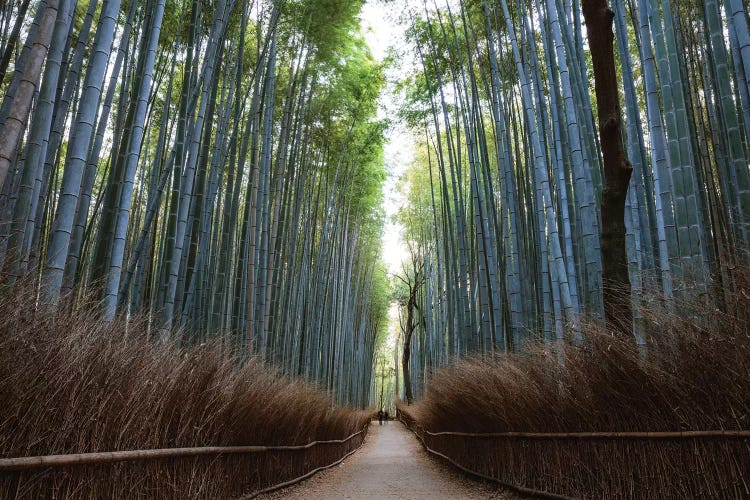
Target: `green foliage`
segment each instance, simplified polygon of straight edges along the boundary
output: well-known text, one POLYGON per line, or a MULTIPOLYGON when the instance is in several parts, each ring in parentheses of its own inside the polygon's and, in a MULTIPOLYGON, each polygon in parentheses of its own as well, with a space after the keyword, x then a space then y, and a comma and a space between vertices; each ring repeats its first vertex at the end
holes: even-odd
POLYGON ((399 304, 399 306, 404 306, 408 302, 409 296, 409 290, 407 284, 400 279, 394 276, 389 277, 390 293, 390 300, 399 304))
MULTIPOLYGON (((424 236, 431 233, 433 222, 432 190, 438 191, 435 196, 439 196, 439 189, 437 185, 431 188, 429 162, 427 156, 434 153, 428 152, 427 145, 422 142, 416 147, 414 163, 400 181, 400 187, 407 197, 407 203, 397 214, 397 220, 405 229, 405 236, 407 240, 425 244, 424 236)), ((436 180, 437 173, 433 163, 433 184, 436 180)))
MULTIPOLYGON (((64 91, 72 97, 79 79, 101 73, 102 82, 88 87, 86 100, 73 98, 53 132, 62 139, 56 142, 40 136, 37 140, 50 143, 51 168, 41 172, 44 188, 28 195, 41 204, 38 213, 18 215, 18 227, 38 230, 33 257, 45 256, 47 241, 59 242, 53 265, 40 264, 42 289, 53 302, 65 290, 72 290, 72 303, 83 299, 89 287, 105 298, 105 315, 151 313, 155 337, 177 336, 185 345, 213 339, 239 348, 242 360, 256 352, 289 373, 321 384, 340 404, 366 405, 370 382, 374 341, 386 329, 390 292, 380 256, 384 219, 382 186, 386 176, 382 151, 388 122, 377 117, 378 99, 385 83, 384 64, 374 60, 360 31, 361 0, 166 0, 162 3, 133 0, 94 2, 91 33, 81 31, 90 2, 79 2, 73 19, 71 47, 81 38, 80 64, 64 91), (82 153, 84 140, 99 116, 107 119, 103 144, 82 153), (108 9, 108 30, 96 32, 102 6, 108 9), (95 50, 88 47, 103 33, 114 38, 95 50), (325 348, 335 338, 343 339, 344 351, 325 348), (75 168, 68 168, 67 149, 76 150, 75 168), (113 95, 111 110, 103 112, 104 95, 113 95), (95 117, 76 124, 82 113, 95 117), (116 59, 122 71, 110 71, 116 59), (65 141, 77 137, 74 149, 65 141), (94 59, 99 72, 90 71, 94 59)), ((37 174, 21 161, 19 168, 33 180, 37 174)), ((68 74, 63 74, 58 88, 64 88, 68 74)), ((16 238, 32 240, 34 232, 16 238)))
POLYGON ((319 61, 328 62, 346 59, 346 48, 342 48, 342 42, 346 44, 347 39, 355 36, 359 29, 359 23, 358 14, 364 4, 364 0, 290 0, 283 3, 285 18, 289 19, 306 38, 308 43, 315 49, 315 56, 319 61))

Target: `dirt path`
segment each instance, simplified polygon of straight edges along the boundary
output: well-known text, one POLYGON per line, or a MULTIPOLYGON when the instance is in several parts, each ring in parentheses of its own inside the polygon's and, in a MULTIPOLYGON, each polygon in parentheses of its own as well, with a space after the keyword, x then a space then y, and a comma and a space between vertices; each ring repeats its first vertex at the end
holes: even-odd
POLYGON ((480 499, 487 498, 508 499, 517 498, 492 484, 472 480, 426 452, 413 434, 397 421, 381 426, 376 422, 371 424, 366 442, 360 450, 339 466, 320 473, 297 486, 262 497, 266 499, 288 498, 293 499, 423 499, 427 500, 450 499, 480 499))

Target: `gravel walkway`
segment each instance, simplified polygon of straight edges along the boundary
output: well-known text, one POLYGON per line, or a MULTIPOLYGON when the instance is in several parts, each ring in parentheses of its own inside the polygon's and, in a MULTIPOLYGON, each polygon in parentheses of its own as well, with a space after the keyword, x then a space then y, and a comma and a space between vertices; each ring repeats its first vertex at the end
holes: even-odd
POLYGON ((340 465, 320 473, 299 485, 275 492, 259 498, 272 499, 288 498, 293 499, 423 499, 427 500, 452 499, 511 499, 517 497, 491 483, 476 481, 426 452, 413 434, 400 423, 393 421, 381 426, 376 422, 371 424, 366 442, 361 449, 340 465))

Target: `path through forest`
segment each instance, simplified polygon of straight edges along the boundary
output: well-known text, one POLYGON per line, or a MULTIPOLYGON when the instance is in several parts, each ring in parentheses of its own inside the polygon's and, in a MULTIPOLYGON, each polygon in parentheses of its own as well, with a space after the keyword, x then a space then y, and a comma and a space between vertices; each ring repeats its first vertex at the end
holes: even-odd
POLYGON ((261 498, 270 499, 290 498, 295 499, 427 499, 431 500, 485 498, 507 499, 516 498, 493 484, 475 481, 428 454, 413 435, 400 422, 390 422, 380 427, 376 422, 371 424, 366 442, 361 449, 339 466, 321 473, 295 487, 279 491, 261 498))

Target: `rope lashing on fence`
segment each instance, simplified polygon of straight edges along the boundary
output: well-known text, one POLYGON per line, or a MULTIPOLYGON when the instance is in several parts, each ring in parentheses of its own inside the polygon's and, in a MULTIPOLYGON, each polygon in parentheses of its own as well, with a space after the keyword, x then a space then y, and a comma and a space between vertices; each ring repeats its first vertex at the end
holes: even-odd
POLYGON ((513 438, 536 439, 688 439, 711 438, 742 439, 750 439, 750 431, 745 430, 739 431, 720 430, 704 431, 645 432, 579 432, 557 433, 515 432, 491 433, 472 433, 447 431, 437 432, 431 432, 421 428, 422 432, 431 436, 451 436, 475 438, 513 438))
POLYGON ((271 446, 226 446, 175 448, 82 453, 11 458, 0 459, 0 472, 19 471, 44 468, 132 461, 212 455, 220 455, 258 453, 262 453, 274 451, 292 451, 309 449, 315 446, 329 444, 342 444, 365 432, 367 428, 363 429, 343 439, 314 441, 303 445, 271 446))

